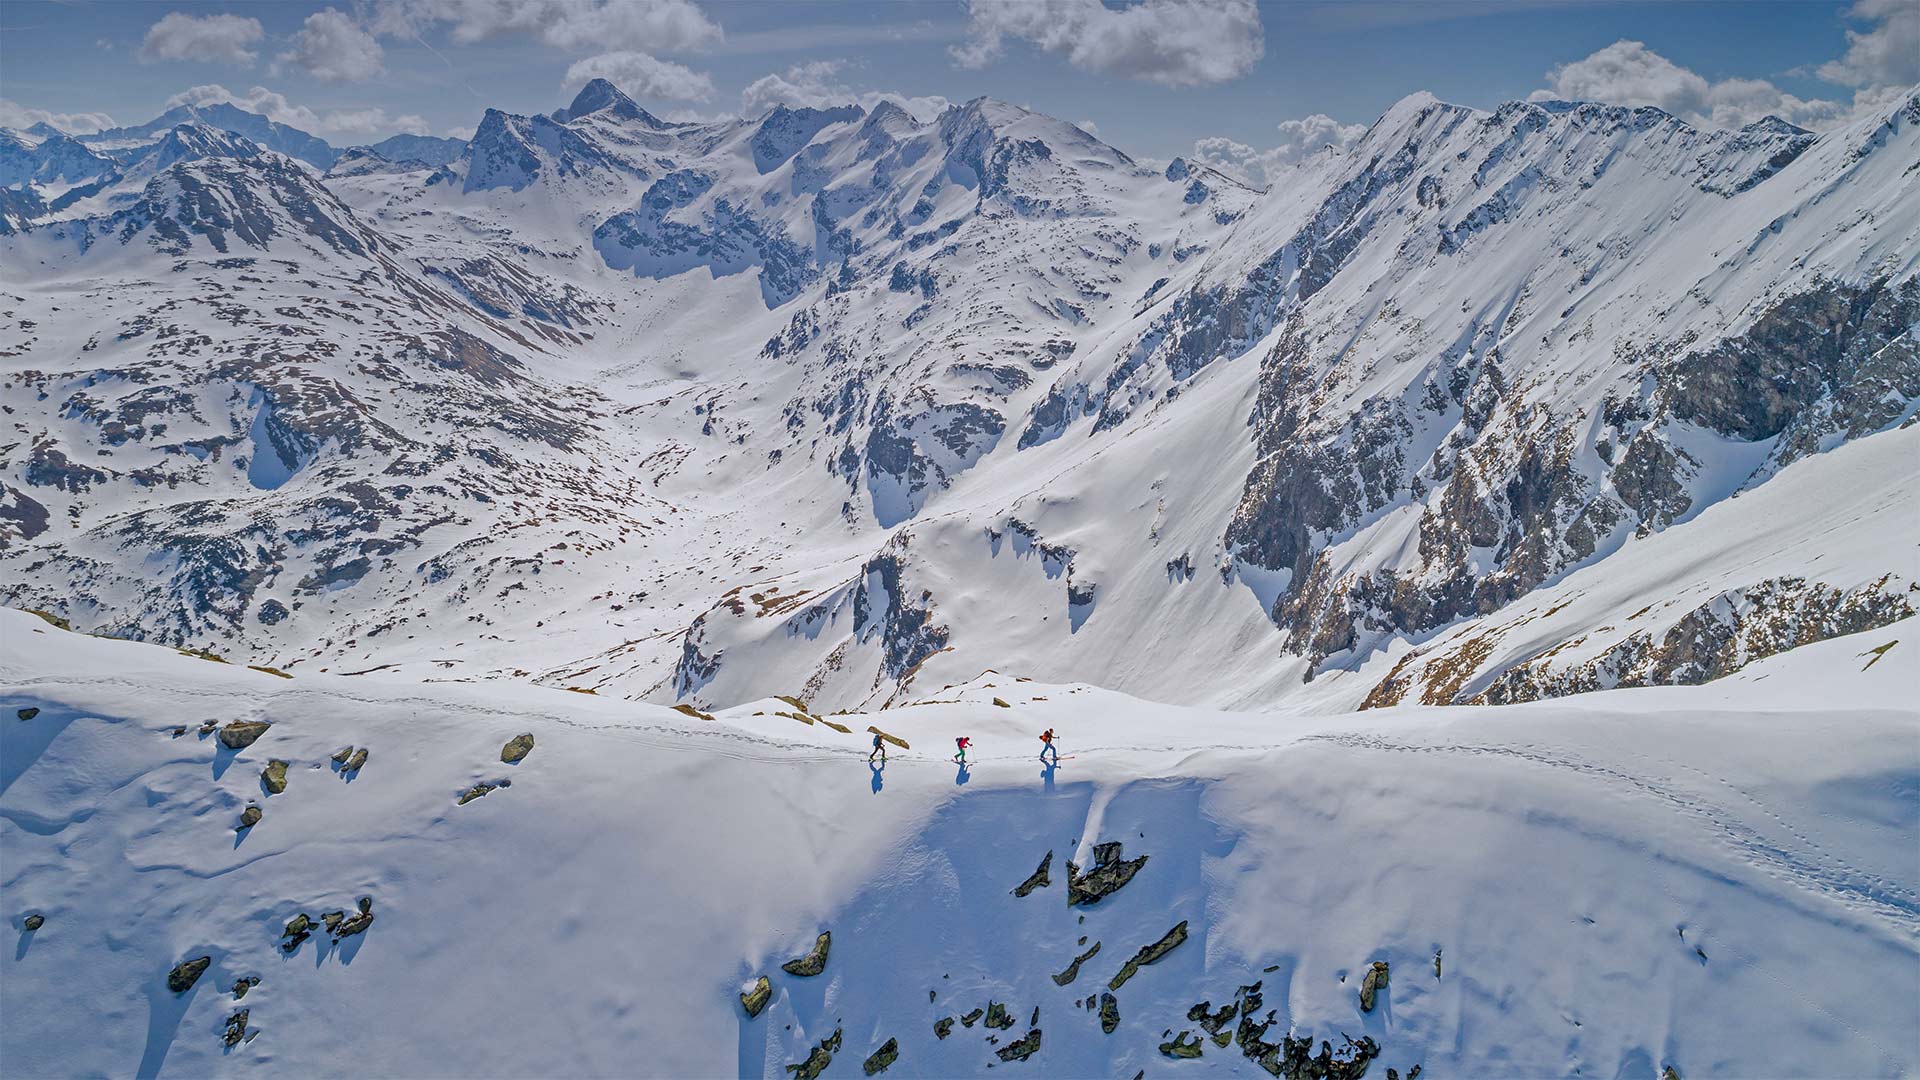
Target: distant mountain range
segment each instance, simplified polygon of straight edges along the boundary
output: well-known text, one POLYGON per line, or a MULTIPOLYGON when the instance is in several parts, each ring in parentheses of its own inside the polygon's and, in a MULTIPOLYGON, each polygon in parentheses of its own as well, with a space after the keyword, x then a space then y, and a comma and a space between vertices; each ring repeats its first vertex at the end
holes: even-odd
POLYGON ((1486 113, 1415 94, 1390 108, 1349 151, 1318 155, 1261 191, 1193 162, 1144 163, 1071 124, 985 98, 922 122, 897 106, 791 109, 709 123, 668 123, 598 79, 552 114, 484 113, 471 142, 403 136, 348 150, 232 106, 176 107, 149 124, 72 138, 46 129, 0 133, 0 336, 7 432, 0 478, 0 597, 100 632, 234 653, 282 668, 389 669, 447 678, 520 678, 707 707, 793 693, 822 709, 914 700, 992 669, 1187 703, 1315 708, 1514 701, 1623 685, 1706 681, 1780 650, 1910 616, 1920 572, 1902 529, 1915 484, 1896 453, 1859 453, 1841 542, 1803 520, 1763 541, 1725 525, 1734 499, 1792 517, 1777 479, 1850 442, 1885 448, 1920 411, 1920 94, 1854 125, 1816 135, 1772 118, 1738 130, 1700 130, 1658 109, 1519 101, 1486 113))

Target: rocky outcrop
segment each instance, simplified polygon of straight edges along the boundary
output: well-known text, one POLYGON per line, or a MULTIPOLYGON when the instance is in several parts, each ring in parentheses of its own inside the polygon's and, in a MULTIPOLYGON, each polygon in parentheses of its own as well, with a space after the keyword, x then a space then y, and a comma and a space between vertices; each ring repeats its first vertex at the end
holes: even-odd
POLYGON ((283 793, 287 786, 286 771, 290 763, 280 759, 272 759, 261 774, 262 784, 269 796, 283 793))
POLYGON ((997 1050, 996 1055, 1001 1062, 1014 1061, 1024 1061, 1041 1048, 1042 1032, 1038 1027, 1032 1029, 1023 1037, 997 1050))
POLYGON ((1101 943, 1095 942, 1092 946, 1073 960, 1064 971, 1052 976, 1054 983, 1059 986, 1064 986, 1072 983, 1076 979, 1082 964, 1093 957, 1100 951, 1101 943))
POLYGON ((899 1058, 899 1051, 897 1039, 891 1037, 864 1061, 863 1070, 865 1075, 872 1076, 883 1072, 899 1058))
POLYGON ((24 707, 16 710, 17 719, 23 722, 32 720, 40 714, 41 710, 37 707, 24 707))
POLYGON ((284 952, 291 953, 297 950, 300 945, 312 935, 316 924, 308 915, 301 913, 285 924, 281 938, 280 946, 284 952))
POLYGON ((35 912, 26 916, 21 923, 22 929, 28 932, 38 931, 45 923, 44 915, 35 912))
POLYGON ((169 971, 166 982, 168 989, 176 994, 183 994, 192 987, 211 964, 211 956, 203 956, 198 958, 182 961, 169 971))
POLYGON ((1387 988, 1389 980, 1389 964, 1385 961, 1373 961, 1363 978, 1358 993, 1360 1007, 1363 1012, 1371 1012, 1375 1005, 1377 994, 1387 988))
POLYGON ((1117 991, 1136 974, 1139 968, 1157 962, 1188 938, 1188 922, 1183 920, 1168 931, 1161 939, 1143 947, 1125 963, 1109 984, 1109 990, 1117 991))
POLYGON ((239 1044, 246 1035, 250 1009, 243 1008, 237 1010, 227 1018, 222 1038, 222 1042, 227 1048, 231 1048, 239 1044))
POLYGON ((1003 1030, 1013 1027, 1014 1021, 1004 1004, 990 1000, 985 1015, 984 1026, 990 1029, 1003 1030))
POLYGON ((842 1046, 842 1031, 836 1028, 833 1034, 812 1048, 807 1058, 802 1063, 785 1065, 785 1071, 793 1075, 796 1080, 815 1080, 825 1070, 842 1046))
POLYGON ((259 823, 263 816, 261 808, 256 805, 249 805, 242 812, 239 825, 236 827, 236 831, 244 831, 251 828, 259 823))
POLYGON ((1120 1018, 1117 1006, 1117 999, 1111 992, 1101 992, 1098 1008, 1102 1032, 1110 1035, 1117 1030, 1120 1018))
POLYGON ((251 989, 260 984, 261 980, 258 976, 249 976, 238 979, 233 985, 232 992, 233 999, 237 1001, 243 999, 251 989))
POLYGON ((771 984, 767 976, 758 976, 750 988, 738 994, 742 1007, 749 1018, 757 1018, 771 999, 771 984))
POLYGON ((821 931, 810 951, 804 956, 790 960, 782 965, 782 970, 791 975, 802 977, 817 976, 823 972, 827 964, 831 942, 831 931, 821 931))
POLYGON ((1095 864, 1083 874, 1076 863, 1068 861, 1068 906, 1097 904, 1099 900, 1126 885, 1146 864, 1148 856, 1143 855, 1131 860, 1122 859, 1122 842, 1116 841, 1094 845, 1095 864))
POLYGON ((934 1029, 937 1039, 944 1040, 949 1036, 955 1019, 950 1016, 937 1020, 934 1025, 934 1029))
POLYGON ((251 745, 267 732, 272 724, 262 721, 243 721, 238 720, 230 722, 219 729, 219 739, 222 744, 230 749, 237 750, 243 749, 251 745))
POLYGON ((1169 1058, 1184 1059, 1198 1058, 1202 1056, 1203 1044, 1199 1038, 1192 1036, 1191 1032, 1183 1030, 1171 1040, 1160 1044, 1158 1048, 1161 1053, 1169 1058))
POLYGON ((500 755, 500 760, 507 764, 516 764, 525 759, 534 747, 534 736, 530 733, 523 733, 510 740, 504 745, 500 755))
POLYGON ((1032 874, 1013 890, 1014 896, 1024 898, 1037 888, 1047 887, 1050 883, 1050 868, 1054 853, 1050 850, 1046 854, 1040 864, 1032 874))

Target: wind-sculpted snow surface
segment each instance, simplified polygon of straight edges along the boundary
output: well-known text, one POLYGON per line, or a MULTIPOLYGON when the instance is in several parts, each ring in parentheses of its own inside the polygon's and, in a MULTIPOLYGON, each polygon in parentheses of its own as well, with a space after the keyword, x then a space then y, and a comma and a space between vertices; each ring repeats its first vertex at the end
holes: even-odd
MULTIPOLYGON (((827 707, 874 707, 994 668, 1194 703, 1351 708, 1370 700, 1511 701, 1620 684, 1700 681, 1789 646, 1885 623, 1911 609, 1912 549, 1885 536, 1841 564, 1811 532, 1760 565, 1716 559, 1730 538, 1695 525, 1736 496, 1801 513, 1772 489, 1858 446, 1894 445, 1919 408, 1920 98, 1819 136, 1772 119, 1735 131, 1699 130, 1657 109, 1530 101, 1483 113, 1416 95, 1392 107, 1349 151, 1318 154, 1261 193, 1185 160, 1152 169, 1072 125, 983 98, 923 120, 894 105, 797 109, 714 123, 669 123, 599 79, 552 115, 484 114, 472 140, 320 152, 284 131, 211 110, 73 145, 25 133, 0 146, 0 167, 24 179, 0 207, 0 354, 10 447, 0 459, 0 597, 115 633, 242 656, 277 667, 537 681, 707 709, 803 689, 827 707), (1575 604, 1524 651, 1486 637, 1583 571, 1701 596, 1621 639, 1627 610, 1575 604), (1667 561, 1680 580, 1648 583, 1629 571, 1639 545, 1671 533, 1698 557, 1667 561)), ((1873 473, 1847 488, 1910 495, 1914 474, 1885 449, 1848 459, 1873 473)))
POLYGON ((214 1076, 277 1069, 317 1075, 784 1075, 822 1053, 833 1076, 893 1045, 899 1075, 997 1075, 1015 1055, 1045 1075, 1126 1075, 1163 1068, 1167 1043, 1240 1074, 1284 1038, 1373 1047, 1370 1075, 1651 1075, 1898 1076, 1920 1067, 1911 1035, 1920 1019, 1920 883, 1911 856, 1920 833, 1914 620, 1762 660, 1711 686, 1609 691, 1569 701, 1467 711, 1401 708, 1326 719, 1177 709, 1090 688, 985 676, 883 714, 817 716, 802 699, 752 701, 709 718, 558 690, 255 671, 157 647, 69 634, 25 612, 1 611, 0 910, 18 938, 0 957, 0 1037, 13 1073, 214 1076), (1067 868, 1109 859, 1139 865, 1093 904, 1070 905, 1067 868), (1037 733, 1052 727, 1071 757, 1051 768, 1036 761, 1037 733), (885 765, 867 763, 869 721, 897 738, 885 765), (974 736, 970 769, 945 759, 954 730, 974 736), (1360 984, 1378 961, 1392 972, 1363 1011, 1360 984), (1048 851, 1057 854, 1050 882, 1016 894, 1048 851), (769 989, 751 1017, 741 999, 764 975, 769 989))

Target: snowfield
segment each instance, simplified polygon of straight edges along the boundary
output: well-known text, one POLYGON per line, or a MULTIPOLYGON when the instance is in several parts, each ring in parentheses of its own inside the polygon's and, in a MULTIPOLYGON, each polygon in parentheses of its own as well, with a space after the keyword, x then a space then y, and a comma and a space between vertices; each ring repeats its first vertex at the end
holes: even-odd
POLYGON ((1220 1047, 1187 1015, 1202 1000, 1217 1010, 1258 980, 1267 1034, 1376 1041, 1370 1075, 1539 1077, 1898 1076, 1920 1071, 1920 622, 1800 647, 1703 686, 1616 690, 1509 707, 1398 707, 1347 715, 1217 713, 989 672, 883 712, 816 717, 779 698, 746 703, 704 719, 652 705, 522 685, 408 682, 375 675, 279 677, 147 645, 88 637, 0 610, 0 906, 17 939, 0 957, 0 1034, 8 1075, 308 1075, 779 1076, 840 1033, 826 1077, 851 1076, 890 1038, 899 1052, 887 1076, 1258 1074, 1238 1044, 1220 1047), (1127 884, 1087 908, 1067 906, 1067 866, 1113 840, 1147 861, 1127 884), (1111 1035, 1085 1005, 1138 950, 1184 920, 1189 937, 1114 991, 1120 1023, 1111 1035), (375 919, 337 943, 324 931, 285 953, 280 932, 297 914, 353 913, 364 896, 375 919), (198 727, 238 719, 273 725, 237 753, 198 727), (833 935, 824 972, 808 978, 782 972, 825 929, 833 935), (1012 1026, 934 1025, 992 1002, 1004 1004, 1012 1026), (1359 1009, 1359 982, 1376 959, 1392 972, 1371 1013, 1359 1009), (912 744, 869 769, 869 723, 912 744), (168 970, 203 955, 212 963, 185 994, 168 991, 168 970), (1199 1061, 1169 1061, 1158 1046, 1185 1031, 1205 1043, 1199 1061), (762 974, 772 982, 766 1011, 748 1018, 737 994, 762 974), (1043 769, 1035 735, 1056 727, 1068 759, 1043 769), (955 734, 971 734, 977 763, 963 774, 949 758, 955 734), (1041 1046, 1023 1063, 996 1054, 1035 1027, 1041 1046), (342 774, 329 757, 348 745, 370 750, 363 768, 342 774), (260 772, 273 759, 287 761, 285 791, 268 796, 260 772), (524 731, 535 745, 517 765, 502 762, 502 745, 524 731), (1064 987, 1051 978, 1097 941, 1101 948, 1064 987), (1051 851, 1050 884, 1012 895, 1051 851), (229 1050, 221 1035, 241 1007, 245 1035, 229 1050), (234 831, 249 803, 265 811, 257 826, 234 831), (236 1004, 229 988, 250 975, 261 980, 236 1004), (508 780, 465 805, 461 793, 508 780))

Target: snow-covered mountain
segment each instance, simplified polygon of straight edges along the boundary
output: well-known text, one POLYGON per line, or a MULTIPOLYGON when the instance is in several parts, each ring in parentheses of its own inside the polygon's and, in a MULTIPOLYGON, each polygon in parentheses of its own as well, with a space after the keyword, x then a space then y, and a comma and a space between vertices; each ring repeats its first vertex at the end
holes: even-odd
POLYGON ((1521 700, 1619 684, 1702 681, 1784 648, 1910 615, 1920 568, 1887 506, 1910 506, 1912 473, 1895 448, 1846 457, 1864 471, 1828 491, 1821 459, 1855 441, 1892 448, 1919 406, 1920 98, 1820 136, 1777 122, 1703 131, 1657 110, 1545 101, 1480 112, 1417 95, 1394 106, 1348 152, 1319 154, 1266 193, 1184 160, 1152 168, 1067 123, 982 98, 923 123, 895 105, 789 110, 715 123, 667 123, 600 79, 552 115, 487 112, 466 145, 353 151, 324 176, 256 141, 203 123, 113 133, 116 170, 10 220, 4 260, 7 443, 0 584, 9 603, 54 611, 90 629, 243 655, 288 670, 376 667, 481 679, 526 678, 708 708, 789 692, 825 709, 902 702, 991 668, 1193 703, 1340 709, 1387 702, 1521 700), (1748 558, 1726 524, 1792 493, 1823 499, 1878 529, 1842 560, 1816 529, 1748 558), (1542 605, 1591 579, 1608 601, 1542 605))

